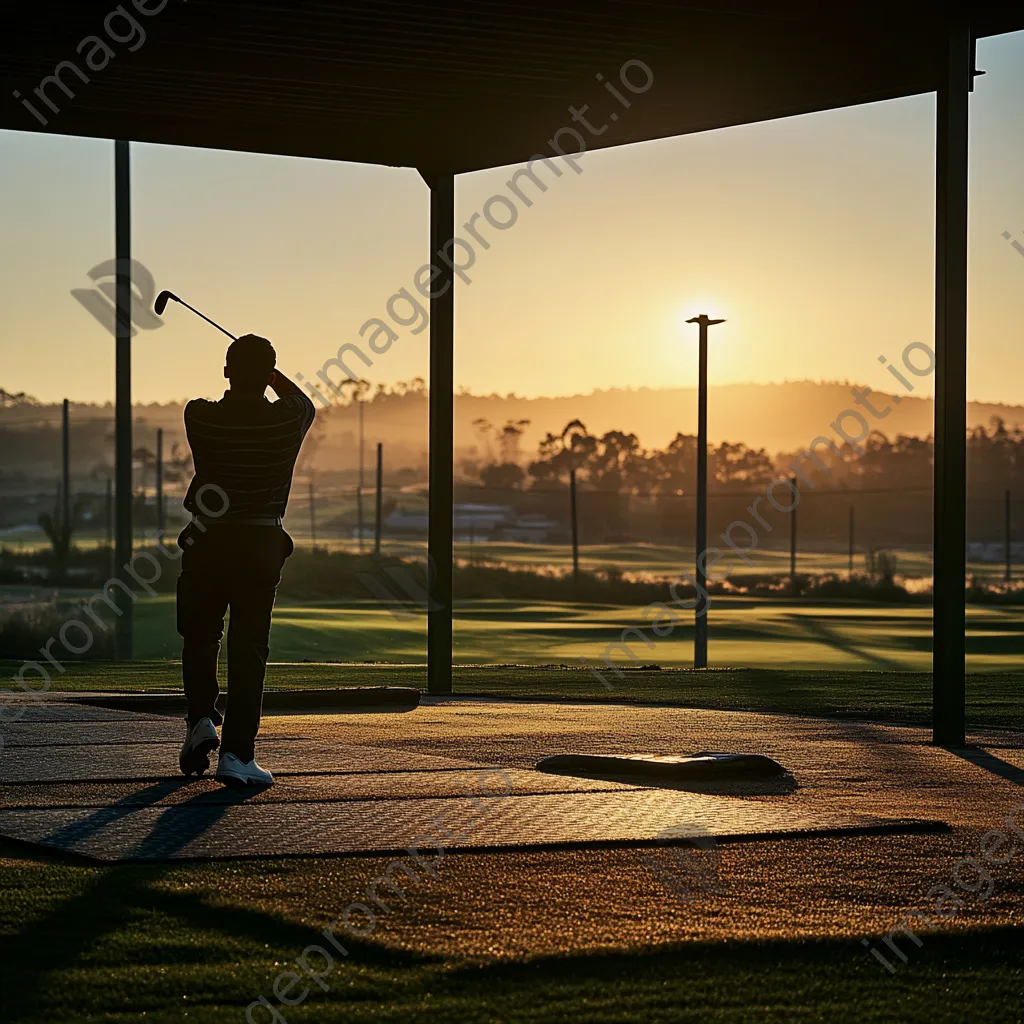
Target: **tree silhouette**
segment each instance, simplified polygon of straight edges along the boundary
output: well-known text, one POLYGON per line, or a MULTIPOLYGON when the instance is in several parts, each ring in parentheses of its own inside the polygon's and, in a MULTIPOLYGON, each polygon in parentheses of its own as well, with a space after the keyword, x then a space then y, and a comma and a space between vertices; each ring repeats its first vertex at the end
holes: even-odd
POLYGON ((709 461, 709 474, 711 481, 723 490, 755 490, 763 487, 775 477, 771 459, 764 449, 755 450, 742 443, 723 442, 711 449, 709 461))
POLYGON ((486 418, 478 418, 471 423, 484 451, 485 465, 478 471, 483 486, 493 488, 519 488, 525 479, 525 474, 520 465, 520 442, 523 434, 530 421, 523 419, 516 421, 510 420, 499 430, 486 418))
POLYGON ((0 408, 11 408, 21 406, 31 406, 39 404, 37 399, 23 392, 11 393, 0 387, 0 408))

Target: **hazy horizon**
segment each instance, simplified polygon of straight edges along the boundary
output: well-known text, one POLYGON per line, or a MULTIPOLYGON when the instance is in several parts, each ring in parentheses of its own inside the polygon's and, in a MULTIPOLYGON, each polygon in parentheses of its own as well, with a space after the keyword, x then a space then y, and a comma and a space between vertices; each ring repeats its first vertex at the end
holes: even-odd
MULTIPOLYGON (((927 437, 933 433, 933 402, 929 396, 895 395, 900 389, 872 391, 872 408, 885 415, 877 419, 854 401, 850 382, 803 382, 711 385, 708 426, 710 443, 740 443, 775 454, 805 449, 815 438, 837 432, 833 424, 841 418, 848 436, 856 437, 860 430, 854 410, 860 409, 869 429, 894 440, 899 436, 927 437)), ((559 435, 567 423, 580 419, 595 437, 614 430, 636 435, 642 449, 665 448, 678 433, 693 435, 696 428, 696 394, 694 388, 605 389, 576 395, 527 397, 457 393, 454 404, 455 451, 484 447, 509 422, 521 432, 521 451, 533 454, 548 433, 559 435), (481 420, 494 429, 480 430, 481 420)), ((414 462, 427 448, 427 404, 423 394, 390 394, 364 404, 366 452, 378 441, 385 443, 388 464, 414 462)), ((318 419, 315 463, 320 467, 356 460, 358 425, 354 406, 338 406, 318 419)), ((157 426, 164 428, 166 443, 184 442, 181 404, 135 405, 136 439, 139 444, 151 443, 157 426)), ((966 413, 969 428, 988 427, 995 415, 1012 427, 1024 427, 1024 407, 971 402, 966 413)), ((52 434, 60 424, 60 405, 53 404, 42 415, 35 406, 0 411, 0 426, 47 423, 52 434)), ((114 408, 71 404, 73 448, 76 428, 103 419, 111 429, 114 408)))
MULTIPOLYGON (((457 388, 455 397, 525 401, 583 399, 612 393, 633 394, 641 392, 696 391, 696 384, 658 385, 596 387, 585 391, 530 395, 508 392, 483 392, 461 387, 457 388)), ((809 385, 814 387, 847 389, 871 387, 864 380, 814 379, 806 378, 758 381, 710 382, 709 390, 757 388, 780 388, 809 385)), ((203 396, 187 395, 148 400, 134 399, 133 407, 161 406, 181 407, 193 397, 217 398, 228 386, 225 380, 219 392, 203 396)), ((993 400, 981 400, 970 398, 970 405, 1002 407, 1024 410, 1024 401, 1012 402, 993 400)), ((113 405, 113 398, 97 400, 70 398, 71 405, 104 407, 113 405)), ((881 386, 872 389, 872 393, 880 398, 905 397, 896 386, 888 388, 881 386)), ((38 400, 38 407, 60 409, 62 398, 45 401, 34 395, 25 392, 25 399, 38 400)), ((338 407, 344 408, 352 405, 350 392, 336 398, 338 407)), ((931 401, 934 396, 932 391, 922 387, 914 398, 931 401)), ((413 384, 413 380, 386 382, 389 389, 397 385, 413 384)), ((367 399, 371 404, 374 396, 371 389, 367 399)), ((7 410, 0 406, 0 417, 7 410)), ((268 389, 267 396, 272 399, 272 394, 268 389)), ((424 390, 429 391, 428 380, 424 390)))
MULTIPOLYGON (((699 311, 728 318, 712 330, 708 377, 713 385, 845 379, 886 391, 894 383, 877 358, 897 359, 908 342, 933 342, 934 96, 924 95, 588 153, 577 176, 567 167, 506 232, 489 231, 492 243, 456 292, 455 384, 482 395, 563 396, 619 387, 692 387, 696 379, 696 331, 682 321, 699 311)), ((284 372, 311 377, 371 317, 384 316, 387 301, 427 259, 427 190, 416 170, 137 144, 132 146, 134 256, 152 270, 158 287, 171 288, 237 333, 254 330, 274 340, 284 372)), ((107 401, 113 398, 113 343, 69 292, 89 286, 88 270, 113 255, 113 144, 105 141, 0 131, 7 188, 0 195, 6 245, 0 247, 0 277, 7 332, 1 386, 46 400, 107 401)), ((1024 241, 1024 32, 979 41, 978 66, 986 71, 972 96, 969 398, 979 402, 1024 404, 1024 378, 1017 349, 1024 312, 1024 259, 1011 243, 1024 241)), ((141 331, 135 340, 133 394, 139 404, 222 392, 223 336, 172 304, 159 331, 141 331)), ((352 364, 375 384, 428 376, 428 334, 403 328, 394 344, 368 368, 352 364)), ((457 223, 461 224, 509 179, 510 167, 457 178, 457 223)))

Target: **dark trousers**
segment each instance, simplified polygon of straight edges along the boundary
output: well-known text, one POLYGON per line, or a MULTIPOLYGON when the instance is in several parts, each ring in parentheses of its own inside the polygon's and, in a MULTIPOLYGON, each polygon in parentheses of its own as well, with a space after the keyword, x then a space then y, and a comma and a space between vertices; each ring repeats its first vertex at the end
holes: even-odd
POLYGON ((202 531, 192 524, 183 531, 178 542, 183 551, 181 572, 177 587, 177 629, 183 639, 182 674, 190 724, 204 717, 220 720, 215 705, 219 695, 217 668, 226 611, 230 609, 227 644, 228 662, 228 701, 222 733, 222 748, 246 762, 253 760, 255 738, 259 729, 273 605, 284 561, 293 552, 293 543, 282 527, 216 524, 202 531))

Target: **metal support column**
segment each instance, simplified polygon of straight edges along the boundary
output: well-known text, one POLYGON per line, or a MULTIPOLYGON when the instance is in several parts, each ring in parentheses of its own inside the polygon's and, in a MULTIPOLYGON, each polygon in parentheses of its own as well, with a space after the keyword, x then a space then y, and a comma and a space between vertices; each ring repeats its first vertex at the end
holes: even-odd
MULTIPOLYGON (((115 563, 117 576, 130 588, 131 580, 125 569, 132 556, 133 541, 132 504, 132 426, 131 365, 131 284, 130 276, 131 238, 130 160, 128 140, 116 140, 115 144, 115 251, 117 272, 116 283, 115 419, 115 563)), ((115 651, 118 659, 131 659, 133 655, 133 601, 117 589, 118 615, 115 630, 115 651)))
POLYGON ((451 241, 455 232, 454 174, 449 173, 423 173, 430 188, 430 264, 439 271, 431 280, 430 307, 429 456, 428 584, 430 596, 427 633, 428 693, 452 693, 453 523, 453 418, 454 386, 453 353, 454 315, 454 278, 452 270, 438 255, 451 241))
POLYGON ((936 367, 933 537, 934 593, 933 628, 933 743, 956 747, 965 743, 965 678, 966 416, 968 188, 968 107, 974 67, 974 46, 968 24, 953 25, 948 34, 942 77, 937 94, 936 143, 936 224, 935 339, 936 367))

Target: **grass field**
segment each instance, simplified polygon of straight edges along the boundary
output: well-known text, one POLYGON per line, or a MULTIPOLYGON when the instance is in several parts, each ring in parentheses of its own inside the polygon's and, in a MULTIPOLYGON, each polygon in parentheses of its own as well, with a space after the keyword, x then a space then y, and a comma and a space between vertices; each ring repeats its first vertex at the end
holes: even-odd
MULTIPOLYGON (((457 690, 505 695, 678 701, 695 706, 782 710, 811 714, 849 714, 926 721, 930 703, 931 611, 927 605, 884 605, 836 601, 825 604, 801 599, 716 597, 710 611, 710 661, 712 673, 681 672, 692 666, 693 618, 687 612, 667 636, 657 637, 639 606, 481 600, 456 603, 453 658, 457 690), (560 666, 564 671, 543 671, 542 666, 560 666), (602 679, 582 666, 601 671, 602 679), (662 669, 639 672, 644 665, 662 669)), ((424 614, 402 610, 399 616, 378 602, 360 601, 279 603, 272 632, 270 685, 303 685, 306 678, 327 685, 353 685, 369 679, 425 685, 426 625, 424 614)), ((1024 646, 1024 607, 969 605, 968 610, 968 670, 973 674, 968 702, 979 723, 1007 724, 1007 713, 1019 722, 1021 689, 1018 678, 1024 646)), ((131 669, 78 665, 55 681, 60 687, 110 689, 147 679, 159 687, 176 685, 176 671, 165 664, 181 656, 172 595, 137 602, 135 656, 131 669)), ((27 596, 10 589, 4 594, 8 605, 27 596)))
MULTIPOLYGON (((453 668, 454 694, 508 698, 650 703, 724 710, 739 710, 927 724, 931 716, 932 684, 930 674, 915 672, 845 671, 782 669, 659 670, 625 669, 621 679, 608 675, 610 690, 586 670, 521 666, 460 666, 453 668)), ((266 685, 279 688, 399 685, 426 688, 426 666, 422 664, 352 664, 272 663, 266 685)), ((125 692, 166 690, 180 692, 180 670, 178 664, 164 660, 123 663, 68 663, 65 674, 54 677, 52 689, 65 692, 99 691, 125 692)), ((1010 672, 989 672, 968 677, 967 710, 969 727, 1024 729, 1024 669, 1010 672)), ((9 675, 19 667, 13 662, 0 663, 0 674, 9 675)))
MULTIPOLYGON (((643 541, 580 545, 579 562, 584 571, 601 572, 613 569, 631 577, 673 578, 682 567, 693 566, 695 553, 691 547, 643 541)), ((569 544, 526 543, 458 538, 453 549, 458 561, 515 568, 569 571, 573 559, 569 544)), ((789 576, 788 542, 752 551, 750 567, 737 558, 730 578, 736 581, 754 575, 789 576)), ((848 554, 841 544, 830 550, 820 550, 813 544, 809 550, 798 552, 797 573, 812 575, 831 573, 845 575, 849 570, 848 554)), ((0 547, 26 554, 48 550, 50 544, 41 530, 32 526, 0 531, 0 547)), ((886 548, 896 558, 898 574, 912 580, 931 577, 931 550, 886 548)), ((426 539, 384 537, 383 548, 385 555, 422 560, 426 550, 426 539)), ((967 567, 967 575, 995 582, 1003 579, 1004 564, 970 560, 967 567)), ((318 549, 358 552, 357 539, 332 536, 321 531, 316 540, 318 549)), ((104 532, 93 530, 75 534, 75 545, 83 549, 93 549, 106 543, 104 532)), ((310 547, 306 519, 296 515, 290 529, 298 547, 310 547)), ((866 571, 866 551, 860 547, 856 548, 853 570, 860 574, 866 571)), ((147 531, 137 530, 136 545, 147 544, 147 531)), ((183 524, 175 522, 167 527, 168 535, 175 536, 183 524)), ((1014 568, 1014 578, 1020 579, 1021 567, 1014 568)), ((372 540, 365 540, 366 551, 372 546, 372 540)))
MULTIPOLYGON (((925 671, 931 668, 931 608, 917 605, 869 605, 850 602, 811 603, 798 600, 716 597, 709 613, 710 665, 720 667, 925 671)), ((579 664, 582 658, 598 665, 608 645, 620 643, 624 629, 640 627, 653 646, 632 634, 631 648, 636 660, 620 647, 610 655, 618 666, 654 663, 667 667, 692 666, 692 615, 686 613, 669 635, 658 639, 650 630, 642 607, 483 600, 455 604, 454 663, 579 664)), ((402 619, 375 601, 280 603, 272 636, 273 660, 422 662, 425 658, 425 616, 406 612, 402 619)), ((1002 671, 1018 667, 1024 650, 1024 607, 969 606, 967 644, 970 671, 1002 671)), ((142 658, 177 657, 181 647, 175 630, 173 597, 139 601, 136 614, 136 655, 142 658)))
MULTIPOLYGON (((627 574, 672 579, 682 568, 694 564, 695 551, 688 546, 631 541, 627 543, 580 545, 580 565, 584 570, 597 571, 613 567, 627 574)), ((481 542, 473 544, 463 541, 455 544, 456 557, 464 560, 522 568, 535 567, 571 568, 572 554, 568 545, 550 545, 498 542, 481 542)), ((748 566, 736 557, 730 579, 741 580, 746 576, 768 574, 788 576, 790 567, 788 546, 784 544, 756 550, 749 555, 754 565, 748 566)), ((816 576, 826 573, 846 574, 850 569, 847 551, 810 550, 798 553, 797 572, 816 576)), ((931 553, 927 550, 896 550, 898 571, 914 578, 931 576, 931 553)), ((981 562, 971 562, 968 572, 979 575, 1003 572, 1003 567, 981 562)), ((866 570, 865 553, 858 548, 854 560, 854 571, 860 573, 866 570)), ((729 563, 724 560, 715 575, 729 563)))

